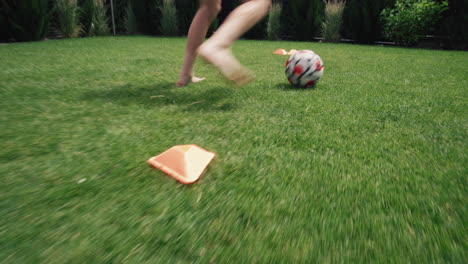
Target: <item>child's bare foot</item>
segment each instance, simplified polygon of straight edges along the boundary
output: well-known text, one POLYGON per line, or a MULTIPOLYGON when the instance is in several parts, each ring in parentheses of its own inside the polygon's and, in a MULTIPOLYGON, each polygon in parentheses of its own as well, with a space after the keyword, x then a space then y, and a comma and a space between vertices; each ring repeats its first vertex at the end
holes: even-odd
POLYGON ((240 86, 242 86, 254 80, 256 76, 255 75, 254 73, 249 70, 245 68, 242 68, 240 71, 236 72, 236 74, 230 77, 229 80, 235 83, 235 85, 240 86))
POLYGON ((191 83, 195 83, 200 82, 204 80, 205 80, 205 78, 201 78, 193 76, 189 76, 185 77, 182 77, 177 81, 176 86, 179 87, 185 86, 191 83))
POLYGON ((243 85, 253 80, 255 77, 253 73, 241 65, 235 58, 232 53, 230 49, 226 48, 221 48, 210 45, 206 42, 199 48, 199 54, 203 59, 217 67, 222 74, 230 81, 234 83, 239 86, 243 85))

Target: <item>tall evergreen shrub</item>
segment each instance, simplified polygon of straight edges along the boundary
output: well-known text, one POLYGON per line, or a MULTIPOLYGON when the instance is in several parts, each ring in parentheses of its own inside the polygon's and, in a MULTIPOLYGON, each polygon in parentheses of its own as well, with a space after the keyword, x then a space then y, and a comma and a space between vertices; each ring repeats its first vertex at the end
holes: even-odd
POLYGON ((19 41, 35 41, 44 39, 48 31, 53 9, 49 4, 49 0, 0 0, 2 5, 1 11, 3 14, 3 20, 7 23, 4 27, 8 35, 19 41))
POLYGON ((129 1, 128 6, 126 12, 125 22, 126 26, 126 33, 130 35, 134 35, 138 33, 137 22, 136 17, 133 10, 132 4, 129 1))
POLYGON ((345 8, 343 17, 344 25, 344 34, 345 36, 354 40, 359 43, 372 43, 383 38, 383 29, 382 24, 380 21, 380 14, 385 7, 392 6, 396 0, 348 0, 345 8))
POLYGON ((8 41, 11 36, 7 26, 7 22, 5 14, 3 12, 3 2, 0 2, 0 41, 8 41))
POLYGON ((286 33, 296 40, 312 40, 316 37, 320 36, 320 31, 321 27, 324 17, 324 4, 323 0, 289 0, 287 4, 286 13, 284 17, 288 31, 286 33))
POLYGON ((138 31, 143 34, 158 35, 160 34, 160 23, 161 13, 158 7, 162 5, 162 0, 131 0, 134 13, 137 19, 138 31))

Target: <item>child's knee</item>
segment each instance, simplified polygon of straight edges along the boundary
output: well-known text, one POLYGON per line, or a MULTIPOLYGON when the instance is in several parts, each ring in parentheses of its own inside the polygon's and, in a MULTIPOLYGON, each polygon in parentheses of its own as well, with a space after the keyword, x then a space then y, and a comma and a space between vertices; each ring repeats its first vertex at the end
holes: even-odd
POLYGON ((221 10, 221 1, 214 1, 214 3, 201 6, 200 5, 200 9, 203 9, 210 19, 215 19, 221 10))
POLYGON ((215 3, 213 10, 214 8, 213 12, 214 11, 216 15, 218 15, 222 8, 222 6, 221 1, 217 1, 216 4, 215 3))

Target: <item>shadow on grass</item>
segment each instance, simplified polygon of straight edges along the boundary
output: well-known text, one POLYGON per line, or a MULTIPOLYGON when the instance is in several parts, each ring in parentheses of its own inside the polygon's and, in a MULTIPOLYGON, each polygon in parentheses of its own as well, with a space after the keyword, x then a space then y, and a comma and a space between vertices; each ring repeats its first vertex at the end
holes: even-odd
POLYGON ((177 87, 172 83, 167 82, 148 86, 138 86, 131 83, 114 87, 105 88, 101 90, 90 91, 83 94, 82 99, 92 101, 111 103, 128 106, 137 104, 144 107, 151 108, 172 105, 176 105, 181 107, 182 111, 229 111, 235 108, 235 105, 227 99, 231 96, 232 90, 227 88, 213 88, 201 91, 199 87, 177 87))
POLYGON ((308 92, 312 91, 317 90, 317 88, 316 86, 311 88, 298 88, 291 85, 287 83, 280 83, 276 85, 277 89, 286 91, 301 92, 308 92))

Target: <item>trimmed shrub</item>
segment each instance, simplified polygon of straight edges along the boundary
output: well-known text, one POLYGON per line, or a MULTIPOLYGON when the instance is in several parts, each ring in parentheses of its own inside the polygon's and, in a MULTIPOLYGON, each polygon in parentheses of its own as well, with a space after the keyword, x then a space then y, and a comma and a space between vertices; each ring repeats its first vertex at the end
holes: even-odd
POLYGON ((94 0, 95 7, 91 26, 90 31, 90 36, 100 36, 109 35, 110 33, 109 20, 107 16, 107 8, 104 3, 104 0, 94 0))
POLYGON ((281 20, 282 5, 279 3, 273 3, 270 9, 268 14, 267 29, 267 38, 270 40, 276 40, 280 39, 281 29, 281 20))
POLYGON ((398 44, 406 46, 410 46, 416 44, 425 34, 429 33, 432 27, 440 20, 442 12, 446 11, 448 6, 447 0, 439 3, 429 0, 397 0, 394 8, 390 9, 386 9, 382 11, 382 19, 385 24, 385 32, 387 37, 398 44))
POLYGON ((444 48, 457 49, 468 49, 468 0, 448 0, 448 11, 444 13, 444 18, 435 26, 436 28, 435 34, 440 36, 447 37, 446 42, 444 45, 444 48))
POLYGON ((326 42, 340 42, 340 34, 342 22, 342 18, 343 12, 345 5, 345 0, 329 0, 326 2, 325 13, 325 20, 322 25, 322 36, 326 42))
POLYGON ((137 24, 138 32, 144 34, 158 35, 162 32, 160 31, 161 25, 160 20, 161 14, 159 6, 162 6, 162 0, 131 0, 132 4, 133 11, 137 20, 137 24))
POLYGON ((325 4, 324 4, 323 0, 289 0, 287 6, 287 14, 285 15, 286 23, 288 29, 288 33, 293 39, 298 40, 313 40, 315 37, 320 35, 320 31, 323 20, 324 8, 325 4))
POLYGON ((14 0, 0 0, 2 5, 1 11, 3 15, 3 19, 6 23, 3 29, 9 33, 6 34, 18 41, 35 41, 44 39, 49 30, 49 24, 53 10, 49 4, 49 0, 24 0, 20 1, 14 0))
POLYGON ((79 23, 79 12, 77 0, 57 0, 56 7, 57 27, 63 36, 63 37, 70 38, 78 37, 82 30, 81 26, 79 23))
POLYGON ((160 7, 161 15, 160 29, 162 34, 166 36, 176 36, 178 32, 177 19, 177 11, 175 5, 174 0, 163 0, 162 6, 160 7))
POLYGON ((364 43, 369 44, 374 42, 379 39, 383 38, 382 29, 382 25, 380 22, 380 12, 386 7, 392 6, 395 0, 347 0, 346 6, 343 15, 343 19, 344 23, 343 28, 343 35, 354 40, 358 43, 364 43))

